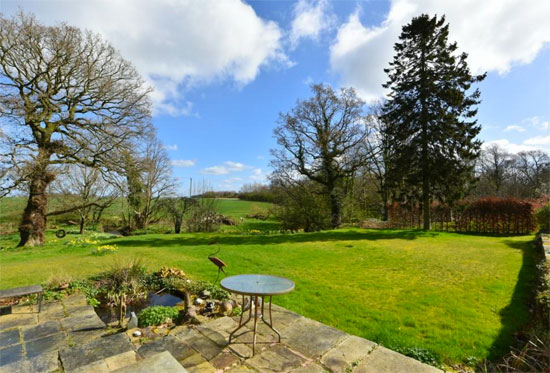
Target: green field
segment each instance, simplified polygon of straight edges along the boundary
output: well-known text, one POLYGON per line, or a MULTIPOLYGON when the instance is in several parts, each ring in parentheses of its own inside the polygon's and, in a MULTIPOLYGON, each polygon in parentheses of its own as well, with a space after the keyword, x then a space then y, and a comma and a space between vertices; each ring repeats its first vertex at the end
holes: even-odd
MULTIPOLYGON (((97 257, 90 255, 90 248, 65 245, 75 234, 54 242, 53 232, 48 233, 49 243, 41 248, 5 249, 0 252, 0 288, 44 282, 53 274, 66 273, 76 277, 86 277, 107 269, 115 258, 141 258, 150 269, 166 266, 180 267, 193 278, 213 281, 216 277, 216 269, 206 257, 218 248, 209 244, 216 242, 222 247, 218 256, 228 264, 228 274, 267 273, 289 277, 297 283, 293 293, 275 298, 276 303, 302 314, 348 332, 380 343, 391 348, 422 348, 430 351, 449 364, 465 361, 471 356, 479 358, 496 358, 507 351, 513 335, 529 318, 528 300, 534 287, 536 256, 531 236, 507 237, 492 237, 416 231, 342 229, 332 231, 286 235, 249 235, 225 233, 168 235, 162 234, 102 239, 119 247, 118 254, 97 257)), ((1 247, 12 247, 16 241, 14 236, 5 236, 1 247)))

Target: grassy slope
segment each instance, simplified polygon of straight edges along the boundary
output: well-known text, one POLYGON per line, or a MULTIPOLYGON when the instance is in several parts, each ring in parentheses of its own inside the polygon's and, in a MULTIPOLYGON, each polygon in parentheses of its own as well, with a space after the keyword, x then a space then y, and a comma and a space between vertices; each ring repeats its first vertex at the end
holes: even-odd
MULTIPOLYGON (((391 347, 421 347, 441 355, 446 362, 453 363, 472 355, 481 358, 502 354, 511 341, 511 334, 530 317, 526 303, 535 271, 534 251, 531 236, 511 237, 490 237, 409 231, 338 230, 319 233, 265 236, 241 236, 226 234, 149 235, 112 239, 121 248, 116 256, 122 258, 140 257, 152 269, 167 265, 180 267, 195 278, 213 281, 217 271, 206 258, 215 248, 207 244, 216 239, 223 248, 218 255, 227 263, 229 275, 243 273, 270 273, 289 277, 297 283, 294 293, 274 298, 276 303, 333 326, 391 347)), ((77 276, 87 276, 104 270, 114 261, 114 256, 95 257, 90 255, 90 248, 72 248, 57 242, 52 242, 44 247, 0 252, 1 273, 0 289, 45 281, 51 274, 64 272, 77 276)), ((13 241, 8 240, 2 246, 10 246, 13 241)))

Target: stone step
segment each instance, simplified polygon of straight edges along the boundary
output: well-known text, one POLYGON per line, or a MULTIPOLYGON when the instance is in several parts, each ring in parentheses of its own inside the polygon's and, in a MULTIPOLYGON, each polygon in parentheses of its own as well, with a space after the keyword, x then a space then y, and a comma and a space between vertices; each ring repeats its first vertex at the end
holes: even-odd
POLYGON ((61 362, 65 371, 73 371, 81 367, 83 367, 130 351, 135 354, 133 347, 127 335, 123 333, 95 339, 88 343, 60 350, 59 354, 61 362))
POLYGON ((112 372, 121 373, 187 373, 187 371, 168 351, 164 351, 154 355, 152 355, 145 359, 128 366, 115 370, 112 372))

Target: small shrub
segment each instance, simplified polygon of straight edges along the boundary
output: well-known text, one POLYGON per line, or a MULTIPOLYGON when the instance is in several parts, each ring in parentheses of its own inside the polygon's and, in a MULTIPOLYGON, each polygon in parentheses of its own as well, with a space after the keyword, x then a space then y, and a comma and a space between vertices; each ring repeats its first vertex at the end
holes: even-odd
POLYGON ((138 316, 139 324, 140 327, 154 326, 159 325, 165 323, 167 318, 174 320, 178 317, 179 311, 176 307, 158 306, 153 306, 145 309, 140 312, 138 316))
POLYGON ((241 316, 241 315, 243 311, 241 306, 238 306, 234 308, 233 307, 232 316, 241 316))
POLYGON ((60 273, 52 274, 48 279, 46 283, 46 287, 47 289, 56 290, 62 290, 68 288, 70 284, 72 281, 72 276, 68 275, 67 273, 61 272, 60 273))
POLYGON ((542 207, 536 211, 536 215, 538 226, 540 230, 549 231, 550 231, 550 205, 547 205, 542 207))
POLYGON ((439 368, 442 368, 441 360, 439 356, 428 350, 417 347, 398 347, 392 349, 398 352, 422 362, 439 368))
POLYGON ((228 292, 222 289, 218 286, 204 281, 197 281, 199 282, 192 283, 189 290, 198 295, 201 291, 206 290, 210 292, 210 298, 220 300, 225 300, 229 299, 230 295, 228 292))

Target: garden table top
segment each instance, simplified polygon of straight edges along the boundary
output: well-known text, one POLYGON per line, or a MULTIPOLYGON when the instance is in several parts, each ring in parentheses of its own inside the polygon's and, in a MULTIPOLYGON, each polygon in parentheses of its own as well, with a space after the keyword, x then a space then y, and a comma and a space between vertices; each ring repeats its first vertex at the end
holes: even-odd
POLYGON ((291 292, 295 286, 293 281, 283 277, 269 275, 255 274, 246 274, 242 275, 231 276, 222 280, 220 285, 224 289, 230 292, 243 295, 247 295, 266 296, 283 294, 291 292))

